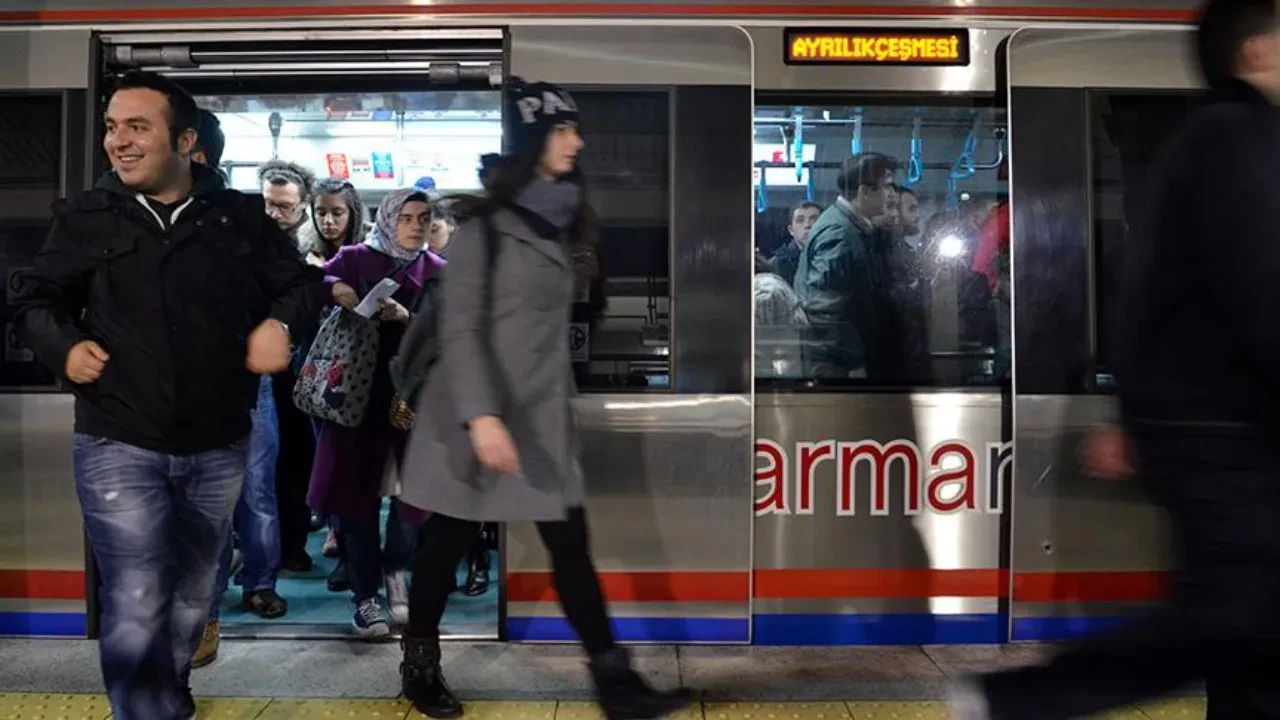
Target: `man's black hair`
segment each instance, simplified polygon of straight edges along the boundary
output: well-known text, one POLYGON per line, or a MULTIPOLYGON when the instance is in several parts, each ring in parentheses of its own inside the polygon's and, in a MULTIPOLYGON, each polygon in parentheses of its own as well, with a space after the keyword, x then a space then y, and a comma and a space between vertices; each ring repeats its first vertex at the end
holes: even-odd
POLYGON ((815 209, 821 212, 823 208, 816 202, 806 200, 796 204, 789 210, 789 222, 794 222, 796 213, 805 209, 815 209))
POLYGON ((114 92, 136 89, 148 89, 166 96, 169 108, 168 117, 171 145, 176 150, 179 137, 188 130, 198 132, 201 123, 200 112, 192 96, 174 82, 158 74, 145 71, 130 71, 122 76, 116 84, 114 92))
POLYGON ((898 164, 893 158, 876 152, 866 152, 846 159, 837 179, 837 187, 842 196, 851 200, 857 193, 859 187, 868 186, 876 188, 881 186, 886 176, 897 170, 898 164))
POLYGON ((908 194, 918 198, 917 193, 911 188, 901 185, 896 184, 892 187, 894 187, 896 191, 900 196, 908 194))
POLYGON ((1276 31, 1277 22, 1277 10, 1274 0, 1210 0, 1202 8, 1197 34, 1196 43, 1199 64, 1205 79, 1210 87, 1217 87, 1237 76, 1241 51, 1249 39, 1276 31))
POLYGON ((200 120, 197 141, 193 150, 203 150, 208 159, 210 167, 217 169, 220 164, 225 147, 225 136, 221 128, 219 118, 212 112, 205 109, 199 109, 200 120))

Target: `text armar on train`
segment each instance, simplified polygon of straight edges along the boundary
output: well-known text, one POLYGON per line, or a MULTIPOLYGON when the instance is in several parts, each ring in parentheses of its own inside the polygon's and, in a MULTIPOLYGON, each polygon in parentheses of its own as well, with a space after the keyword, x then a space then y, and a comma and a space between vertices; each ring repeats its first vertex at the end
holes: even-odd
POLYGON ((757 490, 754 506, 756 515, 813 515, 817 498, 825 492, 832 492, 836 516, 855 516, 855 502, 860 492, 868 492, 871 516, 889 516, 891 493, 901 491, 903 512, 907 515, 969 513, 1002 514, 1005 488, 1003 481, 1012 467, 1012 443, 988 442, 981 453, 962 440, 945 440, 934 445, 924 454, 914 442, 902 439, 882 443, 872 440, 848 441, 827 440, 796 442, 790 450, 777 442, 764 438, 757 440, 754 480, 757 490), (828 490, 819 489, 817 471, 826 463, 835 463, 835 488, 828 490), (867 466, 867 471, 858 472, 859 466, 867 466))

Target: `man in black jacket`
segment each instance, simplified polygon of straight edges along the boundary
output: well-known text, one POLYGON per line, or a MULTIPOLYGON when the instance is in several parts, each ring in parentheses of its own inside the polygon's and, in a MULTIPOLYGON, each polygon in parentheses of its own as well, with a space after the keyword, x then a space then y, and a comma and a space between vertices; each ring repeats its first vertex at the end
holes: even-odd
POLYGON ((23 279, 16 303, 18 319, 36 353, 76 394, 75 482, 101 581, 101 663, 114 716, 123 720, 169 720, 196 716, 187 683, 190 662, 207 618, 216 570, 241 486, 259 376, 288 366, 291 332, 304 333, 316 321, 325 293, 319 271, 305 264, 291 241, 264 212, 262 198, 227 190, 217 172, 189 160, 200 119, 193 99, 169 80, 139 72, 123 77, 106 111, 104 148, 114 169, 92 190, 57 203, 48 241, 23 279))
MULTIPOLYGON (((1090 639, 1042 666, 989 675, 959 691, 956 705, 962 717, 1050 720, 1090 716, 1172 692, 1199 680, 1206 680, 1209 720, 1280 718, 1280 450, 1280 214, 1275 173, 1280 164, 1280 34, 1275 0, 1211 0, 1205 8, 1197 37, 1200 61, 1211 90, 1210 98, 1172 141, 1147 181, 1151 191, 1127 251, 1117 377, 1123 419, 1138 474, 1155 497, 1168 508, 1179 537, 1174 549, 1178 561, 1169 605, 1111 635, 1090 639)), ((1124 468, 1113 434, 1101 436, 1091 462, 1098 467, 1124 468)))

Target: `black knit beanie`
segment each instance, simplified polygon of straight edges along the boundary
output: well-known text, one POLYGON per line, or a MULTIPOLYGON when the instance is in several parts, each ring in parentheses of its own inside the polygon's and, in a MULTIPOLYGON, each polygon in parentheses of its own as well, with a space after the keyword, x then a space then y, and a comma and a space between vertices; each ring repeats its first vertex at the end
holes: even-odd
POLYGON ((504 91, 506 102, 504 121, 511 139, 510 154, 527 159, 536 159, 540 157, 547 137, 556 125, 568 122, 579 123, 578 108, 572 97, 560 87, 544 82, 528 82, 518 77, 510 77, 504 91))

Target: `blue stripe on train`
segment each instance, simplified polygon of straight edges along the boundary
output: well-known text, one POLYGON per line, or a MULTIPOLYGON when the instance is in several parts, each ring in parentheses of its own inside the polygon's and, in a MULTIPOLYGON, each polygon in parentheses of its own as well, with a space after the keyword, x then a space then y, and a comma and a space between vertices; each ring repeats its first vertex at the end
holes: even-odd
POLYGON ((57 636, 86 637, 86 615, 81 613, 15 612, 9 611, 0 611, 0 636, 57 636))
MULTIPOLYGON (((745 618, 662 618, 616 617, 611 620, 616 639, 625 642, 681 643, 743 643, 749 639, 749 621, 745 618)), ((509 617, 507 621, 508 639, 517 642, 539 642, 574 641, 578 638, 565 619, 558 617, 509 617)))
POLYGON ((1048 642, 1069 640, 1113 630, 1121 626, 1131 619, 1123 617, 1022 617, 1013 619, 1012 634, 1013 641, 1043 641, 1048 642))
POLYGON ((1007 619, 998 613, 985 614, 936 615, 932 614, 758 614, 754 616, 754 645, 807 645, 811 646, 868 645, 981 644, 1004 642, 1007 619))

